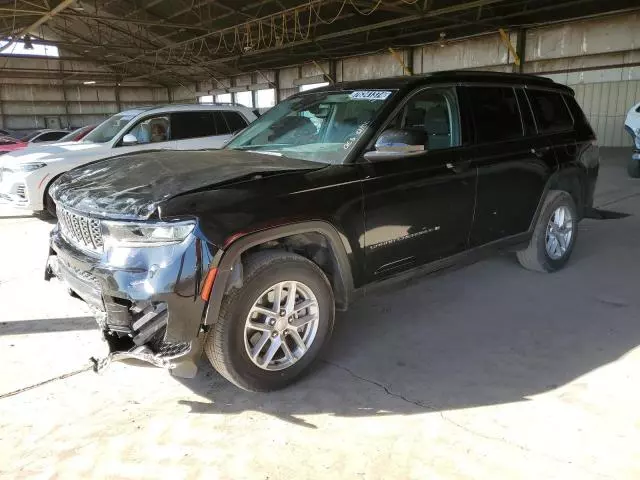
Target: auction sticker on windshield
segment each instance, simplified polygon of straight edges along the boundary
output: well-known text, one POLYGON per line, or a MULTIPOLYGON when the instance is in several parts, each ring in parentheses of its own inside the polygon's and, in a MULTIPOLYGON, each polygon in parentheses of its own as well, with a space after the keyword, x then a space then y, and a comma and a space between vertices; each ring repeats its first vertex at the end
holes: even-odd
POLYGON ((357 91, 353 91, 350 95, 350 98, 356 100, 385 100, 390 96, 392 92, 388 91, 374 91, 361 90, 357 91))

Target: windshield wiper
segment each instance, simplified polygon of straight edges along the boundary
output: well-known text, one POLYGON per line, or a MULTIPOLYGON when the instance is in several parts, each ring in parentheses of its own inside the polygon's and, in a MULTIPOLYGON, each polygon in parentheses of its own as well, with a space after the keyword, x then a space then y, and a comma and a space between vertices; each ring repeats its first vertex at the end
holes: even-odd
POLYGON ((288 145, 286 144, 263 144, 259 145, 246 145, 235 147, 227 147, 231 150, 257 150, 266 148, 283 147, 288 145))

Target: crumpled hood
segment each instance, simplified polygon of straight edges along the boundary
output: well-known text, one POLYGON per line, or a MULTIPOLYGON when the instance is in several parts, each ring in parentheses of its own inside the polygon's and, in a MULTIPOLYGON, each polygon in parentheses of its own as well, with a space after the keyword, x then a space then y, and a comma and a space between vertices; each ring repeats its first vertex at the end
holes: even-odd
POLYGON ((106 151, 110 149, 109 144, 104 144, 84 142, 65 142, 46 145, 41 145, 35 146, 32 144, 16 152, 3 155, 1 161, 3 166, 7 168, 23 163, 38 162, 49 163, 59 161, 73 157, 97 153, 101 151, 106 151))
POLYGON ((150 217, 160 203, 178 195, 204 187, 208 187, 260 173, 299 170, 314 170, 327 166, 322 164, 271 155, 229 150, 203 150, 199 151, 149 151, 103 160, 68 172, 55 182, 51 190, 52 196, 57 203, 80 212, 107 218, 136 219, 145 219, 150 217))

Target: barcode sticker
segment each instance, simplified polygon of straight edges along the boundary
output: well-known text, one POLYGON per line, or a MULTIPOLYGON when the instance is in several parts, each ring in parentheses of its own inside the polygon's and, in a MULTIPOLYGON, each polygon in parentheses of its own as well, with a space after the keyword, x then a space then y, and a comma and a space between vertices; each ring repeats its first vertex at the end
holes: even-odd
POLYGON ((363 90, 359 91, 353 91, 350 95, 350 99, 361 100, 385 100, 391 95, 391 91, 380 91, 378 90, 374 91, 370 91, 363 90))

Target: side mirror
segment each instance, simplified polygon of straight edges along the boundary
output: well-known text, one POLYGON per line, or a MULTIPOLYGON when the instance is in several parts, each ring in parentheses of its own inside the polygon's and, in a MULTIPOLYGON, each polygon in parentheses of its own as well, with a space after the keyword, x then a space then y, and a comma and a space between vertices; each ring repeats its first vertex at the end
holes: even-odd
POLYGON ((123 137, 122 141, 122 145, 125 146, 129 146, 138 144, 138 140, 136 136, 132 134, 127 134, 123 137))
POLYGON ((428 148, 428 134, 426 131, 417 129, 388 129, 381 134, 376 141, 374 151, 365 152, 364 156, 366 160, 383 159, 400 158, 418 155, 426 152, 428 148))

